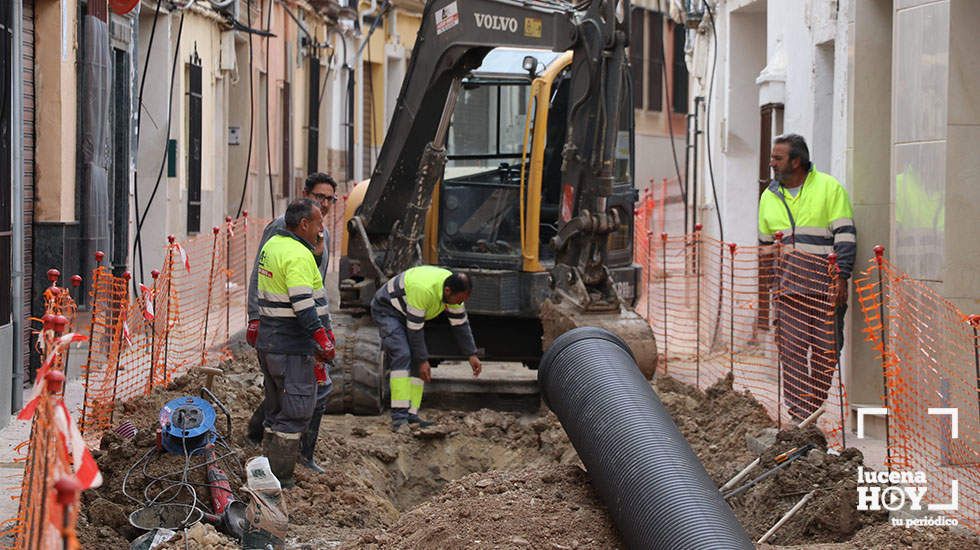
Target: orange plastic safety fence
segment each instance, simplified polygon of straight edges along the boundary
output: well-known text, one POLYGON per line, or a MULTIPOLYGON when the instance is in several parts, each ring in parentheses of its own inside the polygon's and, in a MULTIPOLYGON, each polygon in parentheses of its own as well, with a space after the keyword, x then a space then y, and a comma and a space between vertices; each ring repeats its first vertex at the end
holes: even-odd
POLYGON ((827 259, 795 250, 791 244, 767 246, 735 246, 697 233, 682 235, 657 234, 645 229, 656 221, 656 201, 641 202, 637 209, 635 261, 643 267, 643 287, 636 310, 650 321, 660 350, 658 370, 703 389, 731 374, 735 389, 749 391, 782 427, 797 423, 822 407, 825 412, 818 421, 831 446, 841 449, 845 443, 844 422, 848 399, 838 373, 839 321, 834 312, 835 266, 827 259))
POLYGON ((924 472, 928 488, 923 498, 923 508, 931 505, 970 529, 980 532, 980 349, 978 345, 979 317, 966 315, 924 283, 914 279, 879 255, 855 281, 857 299, 864 320, 866 339, 879 354, 882 368, 882 401, 887 408, 888 464, 895 471, 924 472))
POLYGON ((147 284, 143 284, 135 300, 129 301, 131 282, 127 277, 115 277, 102 266, 96 270, 93 281, 90 355, 86 365, 84 410, 82 414, 83 431, 90 444, 98 443, 102 433, 119 422, 115 409, 115 403, 148 394, 156 386, 165 385, 190 369, 230 358, 227 339, 246 325, 248 279, 265 223, 244 217, 234 220, 227 218, 223 224, 182 243, 172 239, 168 242, 163 266, 147 284))
POLYGON ((63 434, 57 429, 54 417, 61 401, 61 386, 51 384, 43 393, 37 404, 32 420, 31 436, 28 442, 24 474, 21 485, 21 494, 17 518, 11 522, 11 526, 4 534, 15 534, 14 549, 79 548, 74 527, 77 521, 79 494, 77 490, 59 495, 56 486, 60 480, 68 480, 73 478, 71 458, 64 443, 63 434))
POLYGON ((72 438, 69 413, 63 402, 66 354, 73 337, 71 333, 76 307, 67 289, 58 287, 53 283, 44 293, 45 312, 42 328, 38 331, 37 348, 44 359, 32 397, 20 414, 21 419, 29 419, 31 423, 30 438, 24 444, 26 451, 17 518, 10 520, 0 535, 14 535, 14 549, 79 548, 75 531, 79 499, 78 482, 73 471, 74 461, 83 459, 69 455, 68 444, 72 438))

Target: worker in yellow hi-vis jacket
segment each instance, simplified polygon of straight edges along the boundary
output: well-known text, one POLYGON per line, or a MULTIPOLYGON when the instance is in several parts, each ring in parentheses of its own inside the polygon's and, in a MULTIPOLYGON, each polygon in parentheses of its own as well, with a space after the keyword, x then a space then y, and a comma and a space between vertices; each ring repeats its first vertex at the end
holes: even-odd
POLYGON ((790 415, 801 421, 824 405, 836 369, 844 335, 843 328, 848 296, 847 287, 856 256, 857 234, 851 202, 846 190, 833 176, 816 170, 810 161, 809 150, 804 138, 793 133, 775 138, 770 163, 775 179, 761 195, 759 205, 759 238, 761 246, 774 244, 776 232, 782 233, 783 257, 776 277, 777 345, 783 377, 783 393, 790 415), (831 279, 828 267, 814 268, 814 259, 828 257, 831 253, 835 254, 840 277, 831 279))
POLYGON ((430 424, 418 416, 425 382, 431 381, 431 370, 423 331, 425 322, 436 317, 445 311, 457 344, 469 360, 474 376, 478 376, 482 369, 463 303, 469 297, 472 287, 468 275, 433 266, 420 266, 407 270, 391 279, 377 291, 371 303, 372 318, 378 326, 386 361, 390 370, 391 407, 392 429, 396 431, 403 426, 412 423, 424 427, 430 424))

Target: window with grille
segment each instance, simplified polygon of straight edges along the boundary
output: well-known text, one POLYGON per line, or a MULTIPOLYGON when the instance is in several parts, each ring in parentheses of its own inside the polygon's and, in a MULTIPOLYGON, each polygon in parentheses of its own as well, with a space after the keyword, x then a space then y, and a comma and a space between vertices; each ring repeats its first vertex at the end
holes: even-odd
POLYGON ((685 59, 685 47, 686 35, 684 25, 672 24, 671 27, 673 36, 672 89, 671 98, 673 105, 673 109, 675 113, 688 113, 688 82, 689 78, 688 71, 685 59))
POLYGON ((629 54, 634 102, 634 107, 639 110, 661 112, 668 108, 675 113, 686 113, 688 109, 688 72, 685 60, 684 49, 686 36, 684 26, 665 19, 661 12, 635 7, 631 13, 631 41, 629 54), (665 100, 669 101, 670 105, 665 107, 665 100), (671 88, 666 88, 668 82, 671 88))
POLYGON ((113 75, 110 104, 114 106, 110 111, 112 133, 111 170, 111 178, 112 182, 110 200, 112 215, 112 248, 111 261, 114 271, 120 274, 126 270, 128 258, 130 179, 130 103, 129 56, 127 52, 117 48, 112 48, 113 75))
POLYGON ((290 121, 291 109, 290 99, 291 87, 289 82, 285 81, 281 90, 281 108, 280 112, 281 126, 281 137, 282 141, 281 152, 281 179, 280 183, 282 197, 291 198, 292 174, 290 121))
POLYGON ((188 201, 187 206, 187 234, 200 232, 201 222, 201 168, 202 146, 202 69, 199 58, 195 52, 191 59, 191 63, 187 64, 188 84, 188 112, 187 145, 188 153, 187 172, 188 201))
POLYGON ((320 81, 320 67, 319 60, 315 57, 311 56, 309 60, 309 82, 308 103, 309 101, 307 135, 308 139, 307 158, 307 172, 310 173, 318 172, 319 123, 320 111, 319 107, 320 81))

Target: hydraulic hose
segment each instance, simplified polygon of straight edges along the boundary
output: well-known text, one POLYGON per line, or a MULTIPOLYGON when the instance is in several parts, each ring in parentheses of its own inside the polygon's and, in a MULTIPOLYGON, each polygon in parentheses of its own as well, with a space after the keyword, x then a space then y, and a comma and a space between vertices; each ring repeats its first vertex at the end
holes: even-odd
POLYGON ((614 334, 600 328, 582 327, 567 332, 555 340, 542 359, 538 372, 538 378, 546 403, 555 412, 590 476, 592 483, 629 548, 676 550, 683 549, 752 550, 754 546, 667 411, 639 370, 627 345, 614 334))

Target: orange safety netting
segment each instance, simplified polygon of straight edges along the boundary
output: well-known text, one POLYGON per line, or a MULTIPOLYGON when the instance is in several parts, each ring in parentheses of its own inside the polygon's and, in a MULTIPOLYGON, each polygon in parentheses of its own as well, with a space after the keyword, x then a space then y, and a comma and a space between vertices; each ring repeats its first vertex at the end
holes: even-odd
MULTIPOLYGON (((152 280, 139 284, 135 299, 129 273, 117 277, 105 266, 99 265, 92 275, 91 320, 86 332, 90 342, 85 363, 80 429, 88 446, 97 447, 103 433, 120 423, 115 404, 150 393, 154 387, 164 385, 193 368, 211 364, 231 357, 226 344, 230 336, 246 327, 248 279, 267 220, 249 220, 246 214, 182 243, 169 237, 162 269, 152 271, 152 280)), ((52 285, 45 293, 46 316, 38 347, 47 359, 39 377, 57 379, 57 383, 41 384, 35 409, 24 476, 20 512, 3 533, 16 535, 16 548, 78 547, 74 529, 78 511, 78 493, 56 492, 55 485, 79 468, 65 443, 70 437, 58 430, 56 418, 69 418, 63 402, 63 369, 67 361, 68 346, 53 346, 54 338, 71 330, 77 309, 68 290, 52 285), (63 323, 54 330, 47 328, 51 319, 63 323)), ((328 270, 336 270, 347 198, 345 194, 323 222, 330 233, 331 263, 328 270)))
POLYGON ((886 418, 889 468, 898 471, 924 472, 928 486, 923 506, 931 504, 973 531, 980 531, 980 349, 978 345, 979 317, 966 315, 924 283, 916 280, 886 260, 880 248, 866 270, 855 278, 855 291, 864 321, 866 338, 881 358, 883 403, 888 410, 886 418))
POLYGON ((688 234, 668 234, 663 228, 679 226, 678 208, 666 208, 676 183, 665 179, 660 187, 654 185, 642 195, 635 212, 635 261, 643 267, 642 287, 636 308, 652 325, 660 353, 658 371, 703 389, 731 374, 735 389, 750 391, 781 427, 800 422, 820 407, 825 412, 816 422, 826 434, 829 445, 839 449, 844 446, 847 397, 838 373, 839 324, 833 305, 837 282, 836 265, 822 257, 798 251, 790 243, 765 246, 738 246, 708 237, 698 231, 688 234))
POLYGON ((48 272, 53 284, 44 291, 45 313, 35 346, 44 359, 31 398, 17 418, 31 421, 30 438, 17 448, 26 450, 17 517, 9 521, 7 527, 0 534, 14 536, 14 549, 79 548, 75 530, 79 507, 79 489, 92 485, 98 471, 87 450, 83 447, 63 399, 65 375, 63 371, 70 343, 84 339, 71 331, 77 309, 68 289, 56 286, 57 270, 48 272), (86 469, 76 477, 76 470, 86 469))
POLYGON ((156 386, 165 385, 191 368, 217 362, 231 356, 225 345, 230 335, 245 327, 248 278, 264 224, 251 222, 244 216, 236 220, 227 219, 224 224, 182 243, 169 238, 163 267, 148 283, 141 285, 137 299, 129 301, 131 282, 127 276, 116 277, 100 266, 93 275, 91 341, 85 373, 85 396, 82 420, 85 437, 91 443, 98 442, 103 432, 116 424, 115 403, 148 394, 156 386))

